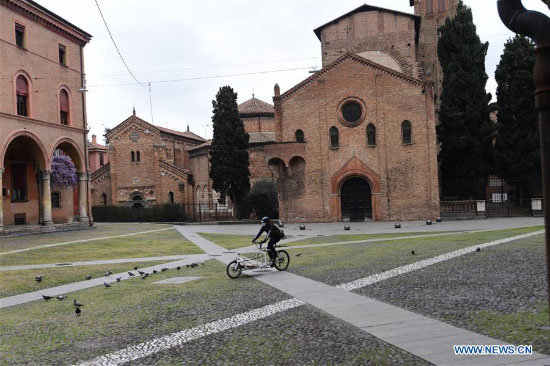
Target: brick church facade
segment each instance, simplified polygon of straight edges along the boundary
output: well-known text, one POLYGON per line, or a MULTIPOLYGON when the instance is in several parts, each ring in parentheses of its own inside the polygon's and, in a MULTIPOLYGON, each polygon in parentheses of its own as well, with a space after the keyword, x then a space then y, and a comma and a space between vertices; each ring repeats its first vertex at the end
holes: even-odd
MULTIPOLYGON (((323 69, 281 94, 278 84, 274 89, 273 106, 254 97, 239 105, 239 112, 250 139, 250 170, 252 183, 261 179, 270 179, 276 181, 280 219, 290 222, 376 221, 433 219, 439 215, 439 198, 436 133, 437 115, 437 97, 441 86, 441 72, 437 57, 437 27, 456 11, 456 0, 409 0, 415 11, 414 15, 366 5, 347 13, 314 30, 321 43, 323 69)), ((209 142, 189 132, 176 132, 151 125, 134 115, 113 129, 107 136, 109 140, 109 162, 92 175, 93 204, 144 205, 167 202, 213 204, 218 196, 211 189, 208 158, 209 142)))

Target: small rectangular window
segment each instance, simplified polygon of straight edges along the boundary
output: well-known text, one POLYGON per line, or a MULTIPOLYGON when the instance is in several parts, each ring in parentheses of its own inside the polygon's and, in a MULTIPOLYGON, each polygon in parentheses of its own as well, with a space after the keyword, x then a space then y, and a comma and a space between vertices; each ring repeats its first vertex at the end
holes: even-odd
POLYGON ((24 26, 17 23, 15 23, 15 41, 17 46, 21 48, 25 48, 25 28, 24 26))
POLYGON ((51 202, 52 208, 60 208, 60 193, 56 192, 55 192, 51 194, 51 202))
POLYGON ((64 45, 60 44, 59 45, 59 63, 62 65, 66 65, 66 48, 64 45))
POLYGON ((433 13, 433 0, 426 0, 426 14, 430 14, 433 13))
POLYGON ((446 10, 446 0, 439 0, 438 9, 439 12, 442 12, 446 10))
POLYGON ((27 101, 27 96, 25 95, 19 95, 18 93, 17 98, 17 114, 20 116, 28 116, 27 101))
POLYGON ((100 153, 100 166, 104 166, 104 154, 102 153, 100 153))

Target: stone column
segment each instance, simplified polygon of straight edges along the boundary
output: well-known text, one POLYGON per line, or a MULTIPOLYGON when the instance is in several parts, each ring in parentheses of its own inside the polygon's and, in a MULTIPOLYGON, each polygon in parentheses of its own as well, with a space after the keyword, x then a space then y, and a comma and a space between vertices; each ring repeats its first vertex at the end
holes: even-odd
POLYGON ((40 173, 41 179, 42 193, 41 198, 42 210, 42 225, 53 225, 52 217, 51 202, 51 197, 50 180, 51 172, 45 170, 40 173))
POLYGON ((87 182, 89 178, 88 173, 78 173, 78 181, 79 215, 79 222, 84 222, 88 221, 87 210, 87 182))
POLYGON ((2 190, 3 192, 2 186, 3 188, 3 173, 4 169, 2 168, 0 168, 0 231, 4 230, 3 229, 3 194, 2 190))

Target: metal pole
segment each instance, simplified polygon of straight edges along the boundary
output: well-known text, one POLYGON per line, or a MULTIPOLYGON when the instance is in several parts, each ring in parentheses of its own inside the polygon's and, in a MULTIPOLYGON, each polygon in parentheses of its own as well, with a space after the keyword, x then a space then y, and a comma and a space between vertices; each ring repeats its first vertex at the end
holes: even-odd
POLYGON ((546 234, 546 257, 548 296, 548 301, 550 306, 550 18, 539 12, 527 10, 522 4, 521 0, 497 0, 499 15, 503 23, 511 30, 516 33, 530 37, 536 42, 534 78, 535 86, 535 108, 538 113, 538 118, 540 135, 543 191, 543 200, 546 234))

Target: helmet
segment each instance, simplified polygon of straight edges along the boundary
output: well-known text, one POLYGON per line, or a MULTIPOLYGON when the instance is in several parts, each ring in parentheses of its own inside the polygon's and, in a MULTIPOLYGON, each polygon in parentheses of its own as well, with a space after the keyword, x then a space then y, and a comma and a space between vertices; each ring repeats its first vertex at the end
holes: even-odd
POLYGON ((270 219, 268 217, 264 217, 261 219, 262 225, 266 226, 265 225, 270 222, 270 219))

